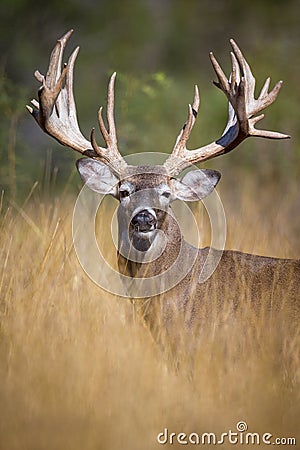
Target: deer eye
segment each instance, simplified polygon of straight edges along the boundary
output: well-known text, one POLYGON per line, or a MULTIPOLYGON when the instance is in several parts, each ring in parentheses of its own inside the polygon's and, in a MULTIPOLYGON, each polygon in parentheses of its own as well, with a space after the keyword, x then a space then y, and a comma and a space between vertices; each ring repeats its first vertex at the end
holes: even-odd
POLYGON ((162 196, 166 197, 164 198, 169 198, 171 194, 171 192, 169 191, 164 191, 163 193, 162 191, 162 196))
POLYGON ((130 194, 129 190, 125 189, 119 191, 119 195, 121 199, 124 198, 128 197, 130 194))

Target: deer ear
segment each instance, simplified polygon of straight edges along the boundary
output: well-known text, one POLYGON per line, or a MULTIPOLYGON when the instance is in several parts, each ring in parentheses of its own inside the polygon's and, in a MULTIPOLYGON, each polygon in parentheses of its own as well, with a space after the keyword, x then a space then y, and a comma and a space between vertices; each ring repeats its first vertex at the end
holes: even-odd
POLYGON ((213 190, 219 181, 221 176, 221 175, 218 171, 207 169, 198 170, 190 171, 181 179, 172 179, 171 184, 174 197, 181 200, 186 201, 197 201, 202 199, 209 195, 213 190))
POLYGON ((97 160, 90 159, 86 158, 83 158, 76 161, 76 165, 82 180, 90 189, 96 192, 103 194, 110 194, 116 197, 117 193, 117 185, 119 180, 115 177, 107 166, 103 163, 97 160))

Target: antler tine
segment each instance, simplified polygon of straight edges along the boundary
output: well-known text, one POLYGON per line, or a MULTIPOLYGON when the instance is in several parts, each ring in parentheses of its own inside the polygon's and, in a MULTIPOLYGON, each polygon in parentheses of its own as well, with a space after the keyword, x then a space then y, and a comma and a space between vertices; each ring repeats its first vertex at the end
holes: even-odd
MULTIPOLYGON (((227 95, 228 95, 230 89, 230 85, 225 74, 222 69, 214 55, 212 51, 211 53, 210 51, 209 56, 212 64, 218 79, 218 82, 213 81, 213 84, 220 89, 227 95)), ((236 65, 235 68, 236 70, 236 65)))
POLYGON ((107 110, 107 114, 108 130, 112 143, 116 144, 117 146, 117 140, 115 123, 114 116, 114 87, 116 75, 116 71, 111 76, 108 88, 108 95, 107 110))
POLYGON ((232 150, 246 138, 250 136, 256 136, 274 139, 285 139, 291 137, 285 134, 272 131, 258 130, 254 126, 265 116, 262 114, 257 116, 257 114, 275 101, 281 88, 282 82, 280 80, 268 94, 270 80, 268 77, 259 95, 258 99, 255 99, 255 79, 248 64, 241 51, 233 39, 230 42, 233 51, 231 53, 232 71, 228 80, 221 67, 211 51, 210 58, 214 69, 218 79, 214 84, 225 93, 229 103, 228 122, 222 135, 219 139, 212 143, 194 150, 190 151, 186 149, 186 143, 193 125, 190 115, 187 124, 187 131, 183 130, 179 136, 172 153, 166 161, 164 165, 170 176, 177 175, 184 169, 192 164, 195 164, 228 152, 232 150))
POLYGON ((233 54, 234 54, 238 62, 240 69, 241 77, 244 78, 247 83, 249 91, 249 92, 253 93, 253 99, 254 97, 255 83, 255 79, 253 75, 250 67, 243 55, 240 49, 234 40, 235 39, 230 39, 230 43, 233 50, 233 54))
POLYGON ((78 45, 71 55, 68 61, 67 67, 66 80, 67 97, 68 101, 68 111, 70 116, 77 119, 76 107, 73 90, 74 67, 74 66, 80 49, 78 45))
POLYGON ((264 84, 262 89, 261 90, 259 97, 259 100, 263 98, 267 93, 268 95, 268 92, 270 84, 271 78, 269 77, 268 76, 264 84))
POLYGON ((99 109, 98 114, 98 122, 100 130, 104 139, 106 143, 109 141, 109 134, 104 123, 103 117, 102 114, 103 108, 102 105, 99 109))
POLYGON ((64 51, 67 44, 70 38, 73 33, 73 29, 71 29, 61 38, 57 40, 57 42, 51 54, 50 58, 49 67, 47 73, 46 78, 48 82, 48 87, 54 86, 57 82, 60 76, 61 72, 62 60, 64 51))
POLYGON ((188 116, 187 120, 183 126, 180 133, 177 138, 172 154, 173 154, 179 157, 186 147, 186 145, 197 117, 198 112, 200 103, 200 99, 198 87, 199 86, 195 85, 194 96, 193 104, 188 104, 188 116))
POLYGON ((232 70, 229 82, 233 89, 236 89, 240 82, 240 77, 241 79, 240 72, 238 62, 233 52, 230 52, 231 61, 232 65, 232 70))
POLYGON ((108 147, 114 147, 118 153, 117 146, 117 140, 115 123, 114 116, 114 86, 116 75, 116 71, 111 76, 108 88, 107 112, 107 116, 108 130, 104 123, 103 117, 102 115, 103 107, 100 107, 98 114, 98 122, 100 130, 106 143, 108 147))
POLYGON ((114 173, 119 177, 127 167, 127 163, 121 155, 118 149, 115 123, 114 118, 114 84, 116 76, 116 71, 111 76, 108 88, 107 113, 108 130, 105 126, 102 115, 103 107, 100 107, 98 114, 98 122, 100 130, 108 148, 99 147, 96 141, 93 128, 91 132, 91 142, 94 150, 98 156, 99 159, 109 166, 114 173))

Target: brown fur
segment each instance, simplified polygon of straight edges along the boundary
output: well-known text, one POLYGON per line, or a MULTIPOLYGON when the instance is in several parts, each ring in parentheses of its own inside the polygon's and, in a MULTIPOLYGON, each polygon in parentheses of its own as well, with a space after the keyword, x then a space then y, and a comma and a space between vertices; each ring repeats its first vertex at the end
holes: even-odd
MULTIPOLYGON (((128 276, 141 278, 152 277, 164 272, 175 262, 178 257, 180 245, 184 246, 184 260, 177 265, 180 272, 181 264, 190 264, 196 251, 196 261, 185 278, 169 291, 151 298, 139 299, 134 300, 135 307, 149 328, 155 340, 159 342, 167 338, 174 348, 178 347, 178 327, 197 338, 197 329, 215 319, 212 312, 218 311, 223 320, 232 321, 237 314, 243 313, 243 305, 250 303, 254 314, 260 315, 268 313, 272 315, 284 309, 288 311, 291 318, 297 317, 300 307, 300 260, 294 260, 273 258, 249 254, 236 251, 225 250, 216 269, 210 278, 204 283, 199 282, 199 277, 208 253, 208 248, 196 249, 185 241, 176 222, 171 214, 165 214, 159 226, 167 237, 167 244, 164 252, 155 261, 147 263, 138 263, 131 261, 120 255, 118 261, 120 272, 128 276)), ((130 181, 136 184, 138 190, 155 187, 158 183, 169 181, 159 173, 156 177, 149 173, 142 176, 131 176, 130 181)))

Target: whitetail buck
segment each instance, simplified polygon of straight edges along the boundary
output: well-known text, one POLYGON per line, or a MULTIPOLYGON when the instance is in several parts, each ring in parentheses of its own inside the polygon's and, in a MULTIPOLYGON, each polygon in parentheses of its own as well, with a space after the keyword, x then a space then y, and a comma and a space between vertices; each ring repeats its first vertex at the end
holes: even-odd
POLYGON ((108 89, 107 118, 108 127, 104 124, 101 107, 98 116, 99 127, 106 143, 106 149, 97 144, 92 128, 90 142, 83 136, 78 125, 73 92, 73 70, 79 47, 72 53, 67 64, 62 67, 63 52, 73 30, 58 41, 51 55, 48 72, 45 77, 36 71, 35 76, 42 85, 39 90, 39 101, 32 100, 33 107, 27 107, 42 129, 62 144, 77 151, 87 158, 77 160, 77 167, 82 179, 91 190, 106 194, 110 194, 120 202, 118 213, 119 241, 119 271, 130 279, 158 279, 163 283, 158 276, 166 273, 166 280, 170 269, 176 261, 177 271, 184 271, 188 268, 186 276, 176 285, 162 294, 136 301, 144 318, 156 336, 162 328, 168 330, 177 323, 175 318, 179 319, 186 328, 199 324, 212 307, 212 297, 220 304, 229 298, 233 309, 243 306, 243 301, 248 300, 255 305, 266 304, 270 307, 279 308, 282 300, 296 306, 299 295, 300 277, 300 262, 296 260, 279 259, 242 253, 237 251, 224 251, 219 264, 211 277, 204 283, 199 281, 201 273, 209 248, 196 249, 185 241, 170 208, 170 204, 176 199, 187 201, 199 200, 210 194, 218 182, 221 174, 213 170, 192 170, 181 178, 176 178, 182 171, 192 165, 231 151, 249 136, 277 139, 286 139, 287 135, 271 131, 258 130, 254 126, 264 117, 260 112, 274 102, 280 90, 282 82, 278 82, 269 93, 270 78, 267 79, 257 100, 254 96, 255 81, 249 66, 236 43, 231 39, 232 72, 228 80, 211 52, 210 58, 218 79, 214 84, 225 93, 229 104, 229 116, 225 130, 218 140, 195 150, 187 150, 186 145, 197 116, 199 104, 199 94, 196 86, 193 104, 189 106, 188 118, 177 139, 173 151, 163 165, 145 166, 129 166, 119 153, 114 118, 114 91, 115 73, 111 77, 108 89))

